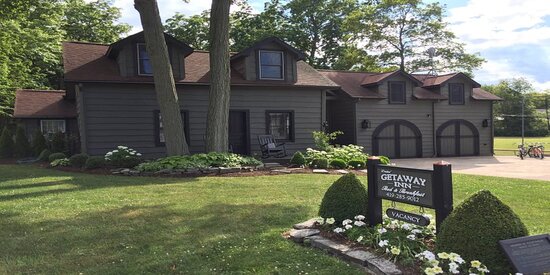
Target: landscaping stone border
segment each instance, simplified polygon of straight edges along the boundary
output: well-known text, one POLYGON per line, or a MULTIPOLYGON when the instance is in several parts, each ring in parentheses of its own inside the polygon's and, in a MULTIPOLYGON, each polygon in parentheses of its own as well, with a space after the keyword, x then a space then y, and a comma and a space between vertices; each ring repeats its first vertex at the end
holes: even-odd
POLYGON ((367 273, 379 275, 400 275, 404 273, 392 262, 383 257, 362 249, 351 247, 345 244, 334 241, 324 237, 320 236, 320 230, 314 228, 315 219, 312 219, 295 225, 288 233, 289 238, 296 243, 301 244, 308 245, 314 248, 323 250, 330 254, 338 257, 348 262, 361 266, 367 273))

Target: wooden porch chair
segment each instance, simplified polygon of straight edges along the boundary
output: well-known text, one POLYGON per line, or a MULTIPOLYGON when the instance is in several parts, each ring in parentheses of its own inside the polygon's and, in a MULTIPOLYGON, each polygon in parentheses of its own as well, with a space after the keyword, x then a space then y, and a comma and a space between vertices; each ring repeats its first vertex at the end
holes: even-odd
POLYGON ((272 157, 281 158, 287 156, 286 150, 285 143, 281 143, 276 141, 274 137, 271 135, 258 135, 258 140, 262 154, 262 158, 267 158, 272 157))

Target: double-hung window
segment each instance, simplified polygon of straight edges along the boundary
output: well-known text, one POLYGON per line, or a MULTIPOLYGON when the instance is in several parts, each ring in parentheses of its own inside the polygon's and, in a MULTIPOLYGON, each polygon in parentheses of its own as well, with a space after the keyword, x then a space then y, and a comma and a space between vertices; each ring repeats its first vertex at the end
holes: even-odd
POLYGON ((49 119, 45 120, 40 120, 40 124, 42 133, 46 135, 51 135, 59 132, 64 133, 66 132, 66 121, 64 120, 60 120, 49 119))
POLYGON ((153 75, 152 66, 149 55, 146 50, 146 45, 142 43, 138 43, 137 46, 138 75, 149 76, 153 75))
POLYGON ((460 83, 450 83, 449 86, 449 104, 452 105, 461 105, 465 104, 465 100, 464 85, 460 83))
POLYGON ((294 141, 294 111, 266 111, 266 133, 272 135, 275 139, 279 140, 294 141))
POLYGON ((405 82, 392 81, 388 83, 389 89, 389 104, 406 104, 406 88, 405 82))
MULTIPOLYGON (((156 146, 165 146, 166 137, 165 136, 163 124, 162 120, 162 116, 159 110, 155 110, 154 112, 153 110, 154 125, 155 125, 154 131, 155 141, 156 146)), ((184 124, 184 134, 188 145, 190 144, 189 129, 189 115, 188 111, 181 110, 181 114, 182 120, 184 124)))
POLYGON ((259 78, 265 80, 284 80, 284 54, 282 51, 260 50, 259 53, 259 78))

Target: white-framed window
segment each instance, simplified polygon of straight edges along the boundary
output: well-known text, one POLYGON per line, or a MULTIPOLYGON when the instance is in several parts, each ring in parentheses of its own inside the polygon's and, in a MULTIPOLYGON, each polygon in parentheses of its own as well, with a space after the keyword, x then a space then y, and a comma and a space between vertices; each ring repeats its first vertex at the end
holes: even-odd
POLYGON ((263 50, 259 50, 259 71, 260 79, 271 80, 284 80, 284 53, 281 51, 263 50))
POLYGON ((294 141, 294 112, 285 110, 286 111, 266 111, 266 133, 273 135, 274 138, 278 140, 294 141))
MULTIPOLYGON (((154 130, 155 146, 160 147, 165 146, 166 137, 165 137, 163 121, 162 120, 162 116, 159 110, 154 110, 153 113, 154 126, 154 130)), ((187 144, 190 145, 189 126, 189 112, 186 110, 182 110, 180 111, 184 125, 184 136, 185 134, 187 144)))
POLYGON ((48 134, 46 135, 54 134, 60 132, 65 133, 66 131, 66 121, 64 120, 44 119, 46 120, 40 120, 41 130, 43 134, 48 134))
POLYGON ((149 56, 146 50, 146 45, 143 43, 138 43, 137 46, 137 57, 138 71, 138 75, 140 75, 149 76, 153 74, 151 61, 149 56))

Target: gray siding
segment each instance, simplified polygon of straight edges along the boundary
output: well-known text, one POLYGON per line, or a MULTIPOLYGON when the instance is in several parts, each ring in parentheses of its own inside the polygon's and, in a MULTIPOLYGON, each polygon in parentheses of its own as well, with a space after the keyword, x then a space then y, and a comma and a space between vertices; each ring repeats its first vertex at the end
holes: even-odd
MULTIPOLYGON (((165 154, 165 148, 155 146, 153 118, 153 111, 158 109, 153 85, 105 84, 86 84, 82 89, 86 111, 85 113, 88 153, 92 155, 101 155, 119 145, 127 145, 145 154, 146 157, 159 157, 165 154)), ((233 87, 230 104, 232 110, 249 110, 251 153, 258 153, 257 135, 266 134, 266 125, 265 110, 293 110, 295 118, 295 142, 286 142, 289 153, 313 146, 311 131, 321 130, 322 116, 322 99, 323 91, 315 89, 233 87)), ((182 110, 189 111, 190 149, 193 153, 203 152, 206 124, 206 117, 208 101, 208 86, 178 86, 178 93, 182 110)))

